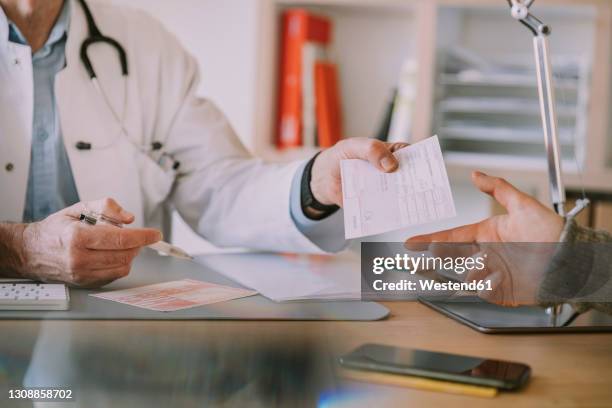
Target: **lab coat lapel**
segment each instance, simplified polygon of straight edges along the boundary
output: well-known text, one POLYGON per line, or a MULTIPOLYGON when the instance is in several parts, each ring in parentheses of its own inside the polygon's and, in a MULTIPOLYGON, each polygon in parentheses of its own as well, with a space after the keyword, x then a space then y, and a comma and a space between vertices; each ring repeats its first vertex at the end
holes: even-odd
MULTIPOLYGON (((56 82, 56 93, 64 141, 70 161, 78 192, 81 201, 89 201, 109 197, 116 199, 123 207, 137 215, 137 220, 142 220, 143 205, 139 186, 137 169, 134 163, 134 150, 121 133, 121 126, 99 93, 92 84, 84 68, 79 55, 81 45, 87 34, 87 25, 81 6, 74 1, 71 8, 71 20, 66 49, 67 66, 58 76, 56 82), (94 147, 90 150, 78 150, 75 145, 79 141, 85 141, 94 147)), ((102 44, 90 47, 89 54, 101 85, 104 89, 113 107, 120 116, 123 111, 123 97, 124 87, 117 55, 111 47, 102 44)), ((97 24, 104 30, 104 21, 97 17, 97 24)))
POLYGON ((12 43, 0 42, 0 83, 3 89, 0 93, 0 192, 1 197, 0 212, 0 221, 22 222, 29 170, 33 114, 33 81, 31 57, 31 51, 29 47, 12 43))

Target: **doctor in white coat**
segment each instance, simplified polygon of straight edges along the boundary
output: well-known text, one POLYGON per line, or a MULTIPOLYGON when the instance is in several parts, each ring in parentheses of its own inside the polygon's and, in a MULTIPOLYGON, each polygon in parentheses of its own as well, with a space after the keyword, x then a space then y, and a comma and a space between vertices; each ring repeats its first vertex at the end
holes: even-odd
POLYGON ((58 281, 83 286, 99 286, 126 275, 140 248, 162 239, 159 230, 169 207, 175 208, 196 232, 218 245, 282 251, 335 251, 344 246, 341 207, 340 160, 348 158, 367 159, 382 171, 394 171, 398 164, 392 153, 403 145, 390 145, 370 139, 353 139, 341 142, 307 162, 268 164, 250 156, 240 143, 223 114, 211 102, 197 97, 198 66, 172 35, 145 13, 111 5, 88 4, 81 0, 0 0, 0 275, 58 281), (121 229, 108 226, 89 227, 77 221, 84 209, 101 212, 134 227, 121 229), (117 42, 96 42, 85 48, 88 40, 99 40, 102 34, 117 42))

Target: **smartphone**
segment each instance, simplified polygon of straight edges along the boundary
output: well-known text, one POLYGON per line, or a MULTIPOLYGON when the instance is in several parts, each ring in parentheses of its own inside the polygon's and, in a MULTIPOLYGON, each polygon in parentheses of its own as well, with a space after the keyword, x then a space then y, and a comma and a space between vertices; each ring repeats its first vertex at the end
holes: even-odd
POLYGON ((415 376, 440 380, 493 387, 506 390, 516 390, 526 383, 530 376, 531 370, 529 366, 519 363, 459 355, 373 344, 366 344, 346 355, 340 357, 340 365, 349 368, 395 374, 415 376))

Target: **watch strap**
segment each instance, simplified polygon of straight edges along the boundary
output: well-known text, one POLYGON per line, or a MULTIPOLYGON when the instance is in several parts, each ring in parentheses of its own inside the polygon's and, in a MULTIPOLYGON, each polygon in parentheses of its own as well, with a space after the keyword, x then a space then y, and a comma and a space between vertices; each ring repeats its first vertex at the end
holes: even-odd
POLYGON ((306 217, 313 220, 321 220, 329 216, 338 211, 340 207, 336 205, 326 205, 321 203, 315 198, 310 186, 312 178, 312 169, 316 159, 320 153, 319 152, 307 163, 302 174, 301 185, 301 204, 302 210, 306 217))

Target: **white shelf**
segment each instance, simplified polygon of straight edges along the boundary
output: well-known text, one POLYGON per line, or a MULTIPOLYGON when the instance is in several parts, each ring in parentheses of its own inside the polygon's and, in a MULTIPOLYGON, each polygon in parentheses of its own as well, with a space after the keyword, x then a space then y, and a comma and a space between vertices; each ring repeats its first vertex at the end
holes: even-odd
MULTIPOLYGON (((547 160, 543 157, 530 157, 510 155, 485 153, 487 154, 478 153, 458 152, 444 152, 445 163, 449 166, 458 166, 469 167, 475 170, 481 168, 496 169, 500 171, 511 169, 516 169, 522 171, 536 171, 547 172, 547 160)), ((570 174, 574 174, 578 173, 578 168, 573 160, 562 160, 563 171, 570 174)))
MULTIPOLYGON (((464 78, 459 75, 443 74, 440 79, 440 84, 446 86, 470 86, 493 87, 504 87, 536 89, 537 85, 535 76, 507 75, 495 75, 470 78, 464 78)), ((574 91, 578 89, 577 81, 573 80, 557 80, 555 83, 555 88, 574 91)))
MULTIPOLYGON (((445 139, 456 139, 478 141, 503 142, 525 143, 534 144, 544 144, 543 134, 541 129, 525 129, 476 126, 451 126, 450 122, 448 127, 439 128, 438 133, 445 139)), ((573 137, 571 129, 560 129, 559 134, 560 144, 569 146, 573 145, 573 137)))
MULTIPOLYGON (((540 116, 540 106, 538 101, 533 99, 501 98, 456 97, 452 97, 441 101, 438 106, 440 112, 445 113, 469 113, 490 114, 509 115, 540 116)), ((557 113, 559 117, 575 118, 576 114, 576 107, 557 105, 557 113)))

